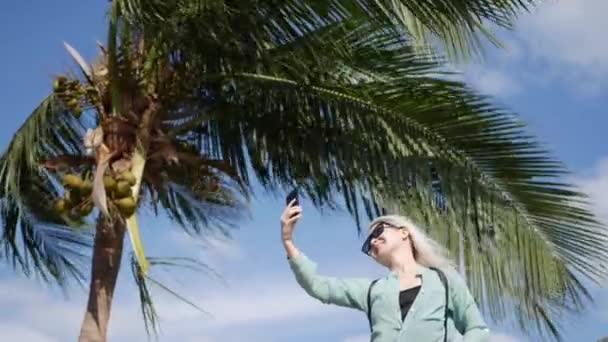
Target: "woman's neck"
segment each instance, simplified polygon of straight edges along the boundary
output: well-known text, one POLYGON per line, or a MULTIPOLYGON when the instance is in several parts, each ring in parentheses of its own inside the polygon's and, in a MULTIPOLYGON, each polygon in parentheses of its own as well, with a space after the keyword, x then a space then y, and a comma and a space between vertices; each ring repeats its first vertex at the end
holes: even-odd
POLYGON ((410 250, 404 250, 399 253, 395 253, 395 254, 390 263, 389 269, 394 272, 396 272, 400 276, 416 276, 417 263, 410 250))

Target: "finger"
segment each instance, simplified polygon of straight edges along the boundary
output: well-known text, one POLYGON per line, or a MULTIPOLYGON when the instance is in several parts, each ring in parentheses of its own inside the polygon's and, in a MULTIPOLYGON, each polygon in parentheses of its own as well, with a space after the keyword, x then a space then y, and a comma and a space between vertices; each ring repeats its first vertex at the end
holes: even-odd
POLYGON ((284 217, 289 217, 291 213, 293 208, 289 206, 287 207, 283 210, 281 217, 283 218, 284 217))
POLYGON ((296 221, 303 215, 300 214, 296 215, 290 218, 290 219, 286 222, 291 223, 296 221))
POLYGON ((300 213, 304 210, 301 207, 297 206, 292 208, 291 208, 289 212, 291 217, 292 214, 300 213))
POLYGON ((295 198, 291 200, 288 205, 288 208, 290 208, 296 203, 297 199, 295 198))
POLYGON ((283 222, 287 222, 296 214, 301 214, 303 210, 301 207, 297 206, 290 208, 286 208, 281 216, 281 221, 283 222))
POLYGON ((300 206, 294 205, 295 199, 294 200, 290 202, 286 208, 285 208, 283 212, 284 214, 287 213, 291 212, 294 208, 298 208, 300 206))
POLYGON ((282 222, 286 222, 288 220, 293 216, 296 214, 302 213, 300 212, 303 210, 299 209, 295 209, 290 210, 286 210, 285 213, 284 211, 280 218, 282 222))

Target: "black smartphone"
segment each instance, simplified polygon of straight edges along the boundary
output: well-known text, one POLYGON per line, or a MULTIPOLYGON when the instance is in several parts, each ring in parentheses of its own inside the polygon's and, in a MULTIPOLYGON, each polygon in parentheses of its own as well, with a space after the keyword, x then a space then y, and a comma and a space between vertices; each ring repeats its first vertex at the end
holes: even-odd
POLYGON ((294 204, 295 206, 299 205, 298 198, 298 193, 297 189, 294 189, 287 195, 286 200, 286 205, 290 205, 288 204, 294 199, 296 200, 294 204))

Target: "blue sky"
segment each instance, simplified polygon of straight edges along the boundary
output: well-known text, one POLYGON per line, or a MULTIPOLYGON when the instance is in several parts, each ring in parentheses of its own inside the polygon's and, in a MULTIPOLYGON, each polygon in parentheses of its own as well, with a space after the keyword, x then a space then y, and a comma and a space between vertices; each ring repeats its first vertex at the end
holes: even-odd
MULTIPOLYGON (((197 257, 213 266, 221 274, 222 279, 202 274, 156 270, 155 274, 210 312, 210 316, 202 315, 160 291, 155 291, 163 331, 159 341, 326 341, 359 342, 368 340, 365 317, 359 313, 324 305, 307 297, 293 280, 279 242, 278 221, 283 202, 282 196, 273 197, 260 194, 252 206, 253 219, 243 222, 231 241, 212 236, 199 242, 190 240, 168 220, 143 214, 140 218, 148 254, 158 256, 188 255, 197 257)), ((503 35, 507 47, 503 50, 491 50, 485 63, 457 67, 465 71, 465 78, 481 91, 496 97, 496 101, 519 113, 545 145, 573 171, 571 179, 592 197, 597 215, 608 219, 608 147, 605 143, 605 131, 608 126, 608 46, 603 35, 608 29, 608 22, 603 17, 608 11, 608 3, 604 0, 562 1, 545 5, 519 21, 516 33, 503 35)), ((64 1, 48 2, 19 1, 0 4, 0 41, 5 52, 0 57, 3 81, 0 85, 0 146, 4 147, 29 112, 49 90, 53 74, 75 67, 61 44, 65 40, 88 57, 95 55, 95 40, 105 41, 105 2, 64 1)), ((68 299, 55 290, 25 279, 1 265, 0 272, 0 341, 24 340, 38 342, 75 340, 84 311, 86 292, 77 288, 68 299)), ((323 273, 338 276, 377 276, 384 272, 359 253, 360 240, 356 233, 353 220, 344 212, 319 213, 304 202, 305 216, 298 228, 296 241, 305 252, 318 262, 323 273)), ((139 311, 137 298, 127 264, 120 277, 110 328, 110 341, 146 340, 139 311)), ((608 290, 592 287, 598 300, 584 315, 566 323, 566 341, 593 341, 608 334, 608 290)), ((529 341, 538 339, 523 336, 509 327, 493 324, 496 334, 493 341, 529 341)))

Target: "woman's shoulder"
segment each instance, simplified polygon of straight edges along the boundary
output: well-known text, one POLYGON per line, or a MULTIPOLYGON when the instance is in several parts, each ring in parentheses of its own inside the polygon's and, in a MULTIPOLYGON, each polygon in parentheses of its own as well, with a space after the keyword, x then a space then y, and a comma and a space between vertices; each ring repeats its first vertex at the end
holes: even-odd
POLYGON ((443 266, 431 267, 428 268, 436 273, 440 281, 443 276, 445 281, 450 288, 457 288, 463 286, 465 283, 463 278, 459 271, 455 267, 451 265, 441 265, 443 266))

